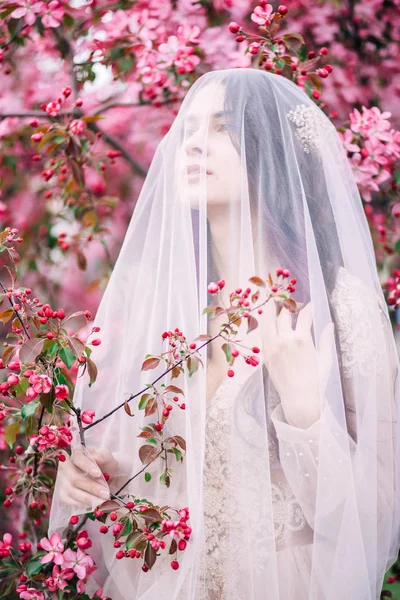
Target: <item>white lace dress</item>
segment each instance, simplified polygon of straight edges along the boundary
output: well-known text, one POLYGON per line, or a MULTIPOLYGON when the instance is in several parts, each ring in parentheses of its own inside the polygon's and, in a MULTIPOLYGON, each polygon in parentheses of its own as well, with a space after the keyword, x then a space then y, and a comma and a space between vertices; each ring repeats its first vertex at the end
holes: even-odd
MULTIPOLYGON (((279 590, 266 590, 265 597, 272 600, 308 600, 312 598, 323 600, 327 596, 314 584, 310 592, 310 579, 312 566, 313 532, 306 517, 308 500, 307 495, 313 496, 318 468, 318 444, 319 420, 305 430, 291 426, 286 421, 280 400, 276 392, 268 398, 267 415, 271 480, 271 498, 273 510, 273 533, 265 515, 258 513, 251 523, 253 511, 249 508, 260 504, 259 497, 266 498, 262 485, 262 470, 267 462, 253 450, 242 470, 229 468, 227 459, 232 433, 232 406, 241 386, 232 379, 223 384, 211 399, 207 412, 204 480, 205 496, 205 549, 203 553, 196 600, 246 600, 246 575, 262 567, 265 573, 269 568, 278 570, 279 590), (250 563, 240 550, 240 536, 243 526, 240 515, 246 519, 246 530, 254 533, 254 560, 250 563), (296 464, 297 498, 285 475, 296 464), (272 545, 265 542, 269 534, 273 537, 277 563, 267 567, 272 555, 272 545), (237 500, 237 485, 244 489, 242 511, 237 500), (235 486, 235 507, 230 504, 232 486, 235 486)), ((371 304, 358 284, 359 280, 340 268, 332 298, 342 355, 344 377, 351 377, 355 369, 362 371, 367 368, 369 361, 379 361, 379 350, 374 343, 373 327, 379 326, 376 320, 376 298, 370 298, 371 304)), ((336 436, 349 434, 333 426, 329 439, 323 438, 332 452, 332 481, 328 483, 333 491, 348 477, 345 462, 341 460, 336 436)), ((257 429, 254 419, 243 412, 240 416, 242 433, 257 438, 257 429)), ((245 449, 235 448, 235 454, 246 453, 245 449)))

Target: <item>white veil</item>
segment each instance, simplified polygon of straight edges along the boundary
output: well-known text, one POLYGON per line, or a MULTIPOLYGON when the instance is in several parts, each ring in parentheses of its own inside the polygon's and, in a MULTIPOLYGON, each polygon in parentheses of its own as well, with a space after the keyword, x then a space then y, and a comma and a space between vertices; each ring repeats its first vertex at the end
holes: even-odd
MULTIPOLYGON (((304 600, 377 599, 386 569, 396 560, 399 544, 399 365, 387 310, 377 274, 370 234, 354 178, 335 128, 300 88, 283 77, 253 69, 229 69, 204 74, 189 91, 169 132, 159 145, 144 184, 116 264, 95 319, 103 343, 91 355, 99 368, 98 380, 89 389, 87 373, 77 382, 74 405, 95 411, 97 419, 154 380, 164 370, 140 371, 145 354, 159 355, 162 350, 162 332, 179 328, 190 342, 201 334, 215 333, 215 325, 202 311, 212 300, 206 289, 209 282, 225 279, 224 296, 236 288, 248 288, 250 276, 266 277, 278 267, 288 268, 297 281, 294 299, 301 305, 312 302, 312 335, 318 350, 325 327, 333 321, 332 362, 325 391, 320 399, 321 417, 304 429, 289 422, 266 366, 252 367, 237 358, 234 377, 229 379, 220 339, 201 352, 206 368, 171 381, 185 391, 185 411, 175 406, 164 428, 164 435, 182 435, 188 445, 183 463, 168 455, 173 470, 169 489, 159 481, 165 463, 159 459, 149 467, 150 483, 141 474, 124 490, 161 506, 189 507, 192 536, 184 552, 178 552, 179 570, 171 569, 167 546, 149 572, 141 571, 142 559, 116 559, 112 535, 99 534, 100 522, 85 524, 95 542, 98 581, 113 600, 304 600)), ((119 483, 144 468, 137 453, 144 440, 138 437, 141 427, 156 420, 155 415, 148 417, 131 401, 132 418, 122 409, 86 432, 87 445, 111 450, 119 460, 119 483)), ((70 515, 87 512, 62 505, 57 482, 51 515, 50 532, 65 528, 70 515)), ((270 340, 261 326, 241 340, 247 347, 260 346, 262 358, 270 340)), ((300 413, 305 399, 298 399, 300 413)))

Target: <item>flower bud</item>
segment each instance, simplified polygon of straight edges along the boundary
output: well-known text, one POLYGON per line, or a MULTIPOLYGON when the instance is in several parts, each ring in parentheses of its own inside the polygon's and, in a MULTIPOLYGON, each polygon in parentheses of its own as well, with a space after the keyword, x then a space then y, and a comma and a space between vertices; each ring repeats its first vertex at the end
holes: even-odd
POLYGON ((231 22, 228 26, 229 31, 234 34, 238 33, 240 30, 240 26, 239 24, 235 22, 231 22))

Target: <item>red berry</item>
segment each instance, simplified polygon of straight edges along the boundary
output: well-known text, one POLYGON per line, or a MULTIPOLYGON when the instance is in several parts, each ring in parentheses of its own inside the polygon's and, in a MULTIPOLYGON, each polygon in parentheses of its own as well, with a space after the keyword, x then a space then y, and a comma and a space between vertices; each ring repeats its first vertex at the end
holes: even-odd
POLYGON ((134 508, 135 504, 134 502, 130 501, 126 503, 126 508, 130 509, 134 508))
POLYGON ((257 347, 253 347, 252 350, 252 352, 256 354, 260 352, 260 349, 257 347))
POLYGON ((124 558, 125 554, 124 551, 121 550, 116 553, 116 557, 117 559, 121 559, 124 558))
POLYGON ((99 530, 101 533, 106 534, 108 531, 108 527, 104 525, 102 526, 101 526, 99 530))
POLYGON ((161 431, 163 428, 163 427, 161 423, 157 423, 155 424, 155 428, 157 431, 161 431))
POLYGON ((196 344, 195 343, 191 343, 189 346, 190 349, 194 350, 196 348, 196 344))
POLYGON ((181 403, 183 404, 179 405, 182 410, 185 410, 186 406, 185 403, 181 403))
POLYGON ((171 566, 173 570, 177 570, 179 569, 179 565, 178 561, 175 560, 171 562, 171 566))
POLYGON ((142 567, 142 571, 144 572, 148 572, 149 568, 146 564, 143 564, 142 567))
POLYGON ((235 373, 234 372, 232 369, 229 369, 227 372, 228 377, 233 377, 235 373))
POLYGON ((72 515, 69 520, 70 524, 74 525, 78 523, 79 521, 79 517, 76 515, 72 515))
POLYGON ((23 446, 19 445, 15 447, 15 453, 19 455, 23 453, 24 451, 24 450, 23 446))
POLYGON ((116 521, 118 517, 116 512, 112 512, 110 515, 110 519, 113 521, 116 521))
POLYGON ((187 543, 186 541, 181 539, 180 541, 179 539, 178 545, 178 549, 182 551, 186 548, 187 543))
POLYGON ((7 498, 4 502, 3 505, 6 507, 8 507, 12 505, 12 503, 11 499, 7 498))

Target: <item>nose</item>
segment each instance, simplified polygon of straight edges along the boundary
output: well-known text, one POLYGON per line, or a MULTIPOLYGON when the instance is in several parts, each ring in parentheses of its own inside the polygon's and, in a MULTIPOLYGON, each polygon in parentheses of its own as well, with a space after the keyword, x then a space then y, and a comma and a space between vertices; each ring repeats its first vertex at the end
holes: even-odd
POLYGON ((194 132, 187 136, 184 145, 186 154, 190 157, 199 156, 203 156, 205 153, 204 146, 205 148, 205 137, 203 128, 199 128, 194 132))

